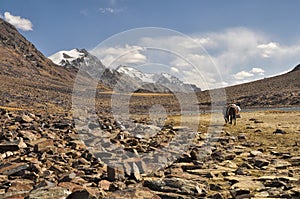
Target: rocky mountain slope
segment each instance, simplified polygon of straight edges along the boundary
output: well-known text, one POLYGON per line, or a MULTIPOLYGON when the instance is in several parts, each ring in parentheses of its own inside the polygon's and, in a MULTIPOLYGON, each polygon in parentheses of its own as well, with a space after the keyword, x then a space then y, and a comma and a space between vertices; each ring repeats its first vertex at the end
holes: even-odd
MULTIPOLYGON (((226 98, 228 103, 235 103, 239 102, 243 108, 257 108, 280 107, 295 107, 300 106, 300 74, 299 65, 296 65, 291 71, 284 74, 262 79, 255 81, 233 86, 228 87, 224 88, 226 93, 226 98)), ((198 93, 200 107, 206 107, 211 104, 210 97, 210 91, 205 91, 198 93)), ((220 89, 216 89, 212 91, 218 93, 220 89)))
POLYGON ((3 75, 8 75, 12 77, 16 77, 21 78, 39 76, 41 80, 43 76, 48 79, 43 81, 49 81, 54 80, 63 83, 70 81, 74 78, 74 72, 70 70, 63 69, 57 66, 47 58, 39 51, 35 47, 32 43, 31 43, 19 33, 15 27, 1 19, 0 20, 0 55, 0 65, 1 69, 0 74, 3 75))
POLYGON ((37 106, 42 106, 43 103, 47 98, 50 102, 56 96, 57 101, 63 101, 65 97, 61 97, 71 92, 72 87, 76 72, 74 69, 68 69, 57 66, 49 59, 44 56, 41 52, 36 49, 34 45, 21 35, 15 27, 1 19, 0 20, 0 82, 1 86, 0 99, 0 104, 8 106, 32 106, 35 102, 37 106), (49 91, 49 95, 45 94, 49 91), (58 98, 59 94, 62 96, 58 98))
POLYGON ((233 101, 238 101, 246 107, 274 107, 278 106, 282 107, 287 106, 300 106, 300 75, 299 64, 295 67, 289 72, 284 74, 247 83, 226 88, 226 92, 229 99, 233 101))

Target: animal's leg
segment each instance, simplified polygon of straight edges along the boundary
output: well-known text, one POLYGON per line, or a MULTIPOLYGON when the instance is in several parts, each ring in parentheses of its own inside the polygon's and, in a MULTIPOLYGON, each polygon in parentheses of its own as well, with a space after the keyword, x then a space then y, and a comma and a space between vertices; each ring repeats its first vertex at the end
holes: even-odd
POLYGON ((229 118, 229 124, 232 124, 232 115, 230 115, 229 118))
POLYGON ((224 116, 225 123, 228 123, 229 119, 228 116, 224 116))
POLYGON ((236 115, 235 114, 233 115, 234 125, 236 125, 236 115))

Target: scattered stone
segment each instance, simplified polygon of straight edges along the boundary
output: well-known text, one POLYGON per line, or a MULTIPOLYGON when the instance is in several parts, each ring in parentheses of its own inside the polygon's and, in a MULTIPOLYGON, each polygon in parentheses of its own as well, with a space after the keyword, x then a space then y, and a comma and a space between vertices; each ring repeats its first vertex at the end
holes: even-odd
POLYGON ((23 148, 26 148, 27 147, 26 143, 24 143, 22 138, 20 138, 20 139, 16 141, 12 141, 8 142, 0 143, 0 153, 2 152, 13 151, 17 151, 23 148))
POLYGON ((34 119, 27 115, 23 115, 22 117, 22 121, 25 122, 29 123, 33 121, 34 119))
POLYGON ((265 123, 261 120, 257 119, 253 121, 255 122, 253 123, 265 123))
POLYGON ((275 134, 286 134, 287 132, 281 129, 277 129, 272 133, 275 134))
POLYGON ((267 159, 258 158, 256 159, 254 159, 254 166, 259 167, 257 168, 262 168, 269 165, 269 161, 265 160, 267 159))
POLYGON ((29 194, 28 199, 42 199, 40 198, 47 199, 62 198, 66 198, 70 193, 67 189, 60 187, 43 187, 36 189, 32 190, 29 194))
POLYGON ((254 157, 262 155, 262 152, 260 151, 251 151, 250 154, 253 158, 254 157))
POLYGON ((219 193, 215 193, 217 194, 214 194, 210 196, 208 196, 208 198, 217 199, 223 199, 223 196, 219 193))
MULTIPOLYGON (((184 134, 188 128, 167 126, 160 128, 148 125, 146 120, 132 124, 121 124, 113 120, 102 117, 98 119, 92 118, 89 124, 91 128, 80 133, 88 142, 83 142, 79 136, 70 116, 57 114, 53 115, 32 114, 21 112, 12 113, 8 112, 0 116, 0 121, 3 126, 0 136, 0 197, 25 199, 36 198, 150 198, 181 198, 185 199, 198 198, 213 198, 217 199, 230 198, 265 198, 299 198, 300 193, 299 178, 300 159, 295 148, 288 153, 276 146, 265 146, 258 141, 253 143, 249 139, 257 129, 253 132, 235 135, 231 132, 220 131, 210 137, 198 131, 196 138, 184 137, 178 145, 185 143, 191 139, 195 140, 196 144, 184 150, 176 145, 169 151, 171 155, 167 155, 164 150, 167 145, 178 134, 184 134), (164 163, 167 168, 159 167, 152 162, 164 163), (126 161, 117 158, 116 153, 122 154, 126 161), (162 154, 152 155, 153 151, 160 149, 162 154), (160 168, 152 173, 146 173, 152 168, 160 168), (99 146, 99 150, 91 150, 92 146, 99 146), (101 130, 101 136, 97 135, 97 130, 101 130), (94 124, 99 124, 101 129, 96 128, 94 124), (131 152, 128 156, 123 150, 131 152), (105 161, 113 163, 108 166, 105 161), (209 141, 209 145, 204 142, 209 141), (85 145, 89 143, 89 148, 85 145)), ((90 120, 83 116, 81 120, 90 120)))
POLYGON ((89 193, 87 190, 78 190, 73 192, 69 195, 68 195, 66 199, 89 199, 90 194, 89 193))
POLYGON ((13 163, 9 164, 1 168, 0 169, 0 174, 7 175, 9 176, 17 173, 27 169, 29 166, 28 164, 24 163, 13 163))
POLYGON ((118 199, 128 198, 141 199, 158 199, 162 198, 160 197, 148 188, 144 187, 139 188, 129 189, 128 189, 124 191, 117 191, 111 194, 109 198, 118 199))
POLYGON ((233 198, 238 199, 244 199, 248 198, 249 199, 251 198, 250 191, 247 189, 233 189, 235 190, 230 190, 230 192, 233 198))
POLYGON ((125 178, 124 174, 125 175, 124 171, 122 167, 117 165, 114 165, 114 167, 108 166, 107 170, 108 176, 108 180, 112 181, 119 180, 124 180, 125 178))
POLYGON ((110 187, 112 183, 109 181, 105 180, 101 180, 99 183, 99 187, 106 191, 110 190, 110 187))
POLYGON ((257 129, 253 132, 256 133, 261 133, 263 131, 261 129, 257 129))

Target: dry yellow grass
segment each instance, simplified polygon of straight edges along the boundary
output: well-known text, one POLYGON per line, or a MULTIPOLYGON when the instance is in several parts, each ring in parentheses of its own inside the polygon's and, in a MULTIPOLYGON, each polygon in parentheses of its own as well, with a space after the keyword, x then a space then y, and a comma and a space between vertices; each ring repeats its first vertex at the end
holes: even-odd
MULTIPOLYGON (((211 121, 212 117, 216 123, 220 125, 222 122, 224 125, 220 128, 224 131, 236 136, 243 134, 247 137, 247 141, 255 143, 260 146, 253 147, 253 151, 258 148, 279 151, 283 153, 295 153, 295 155, 300 155, 300 149, 299 151, 300 141, 300 111, 290 111, 268 110, 261 110, 263 111, 243 112, 241 114, 241 118, 237 118, 237 126, 227 124, 225 125, 223 119, 221 114, 201 114, 199 118, 200 118, 200 122, 199 126, 198 131, 205 133, 207 132, 209 126, 214 125, 214 121, 212 124, 211 121), (273 133, 277 130, 276 129, 280 129, 287 133, 284 134, 273 133)), ((168 119, 169 123, 171 121, 178 125, 180 124, 180 116, 173 116, 168 119)), ((196 122, 194 116, 187 116, 186 120, 191 123, 196 122)))

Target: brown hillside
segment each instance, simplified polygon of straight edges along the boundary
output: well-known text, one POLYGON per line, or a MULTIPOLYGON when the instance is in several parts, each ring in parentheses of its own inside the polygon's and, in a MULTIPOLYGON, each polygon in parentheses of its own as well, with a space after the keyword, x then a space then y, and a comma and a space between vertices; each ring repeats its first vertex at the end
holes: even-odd
MULTIPOLYGON (((235 103, 239 102, 243 108, 257 108, 280 107, 296 107, 300 106, 300 64, 295 67, 289 72, 284 74, 255 81, 247 83, 231 86, 225 88, 226 98, 227 103, 235 103)), ((205 91, 198 93, 200 107, 204 109, 208 107, 211 103, 210 95, 210 91, 205 91)), ((222 93, 219 88, 212 91, 216 93, 222 93)))
POLYGON ((35 48, 35 46, 19 33, 17 29, 12 25, 0 19, 0 82, 1 86, 0 97, 0 104, 3 106, 25 106, 23 107, 34 105, 41 106, 47 100, 57 103, 61 103, 68 98, 66 94, 72 92, 73 81, 76 75, 76 71, 60 67, 56 65, 35 48))
POLYGON ((232 86, 226 88, 226 92, 228 101, 233 102, 239 102, 245 107, 271 107, 278 106, 282 107, 295 106, 300 106, 300 74, 299 65, 292 70, 288 73, 247 83, 239 85, 232 86))
POLYGON ((52 61, 45 57, 41 52, 36 49, 34 45, 23 37, 14 26, 0 19, 0 65, 1 69, 0 74, 3 75, 9 75, 10 77, 27 78, 31 78, 36 76, 40 82, 43 78, 47 78, 47 81, 51 81, 63 83, 70 81, 74 78, 75 71, 71 71, 55 65, 52 61))

